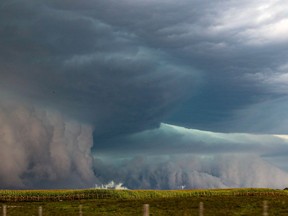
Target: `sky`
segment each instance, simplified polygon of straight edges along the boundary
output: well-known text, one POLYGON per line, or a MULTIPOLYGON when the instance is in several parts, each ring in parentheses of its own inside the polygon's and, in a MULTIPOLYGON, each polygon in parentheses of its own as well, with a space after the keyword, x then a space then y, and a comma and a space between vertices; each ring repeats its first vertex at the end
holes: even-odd
POLYGON ((288 86, 288 14, 288 3, 283 0, 231 0, 227 1, 215 0, 81 0, 1 0, 0 8, 0 188, 85 188, 114 181, 132 189, 177 189, 184 185, 188 188, 262 187, 283 188, 288 186, 288 86))

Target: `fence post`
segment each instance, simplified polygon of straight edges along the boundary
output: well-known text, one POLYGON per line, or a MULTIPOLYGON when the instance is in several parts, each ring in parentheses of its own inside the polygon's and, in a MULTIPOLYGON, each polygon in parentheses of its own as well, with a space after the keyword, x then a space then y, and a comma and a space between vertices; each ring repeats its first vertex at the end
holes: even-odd
POLYGON ((82 205, 79 205, 79 216, 82 216, 83 215, 82 210, 82 205))
POLYGON ((263 201, 263 216, 268 216, 268 203, 265 199, 265 201, 263 201))
POLYGON ((203 202, 200 202, 199 205, 199 216, 204 216, 204 206, 203 202))
POLYGON ((143 216, 149 216, 149 204, 144 204, 143 207, 143 216))
POLYGON ((7 216, 7 206, 5 205, 3 205, 3 216, 7 216))
POLYGON ((42 216, 43 210, 42 211, 42 206, 39 206, 38 211, 38 216, 42 216))

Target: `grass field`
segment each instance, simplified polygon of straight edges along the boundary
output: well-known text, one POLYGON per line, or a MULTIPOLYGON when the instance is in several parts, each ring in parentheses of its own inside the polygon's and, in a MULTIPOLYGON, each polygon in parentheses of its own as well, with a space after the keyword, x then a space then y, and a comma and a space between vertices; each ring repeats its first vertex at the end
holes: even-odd
POLYGON ((0 190, 0 204, 1 210, 3 205, 7 205, 7 216, 20 215, 27 216, 38 215, 38 207, 42 206, 43 212, 43 216, 81 215, 85 216, 100 215, 142 215, 142 210, 143 204, 149 203, 150 207, 150 215, 199 215, 199 203, 204 202, 204 216, 231 215, 263 215, 263 202, 265 199, 268 203, 268 210, 269 216, 274 215, 288 215, 288 192, 283 190, 261 189, 234 189, 212 190, 186 190, 164 191, 145 190, 141 191, 127 190, 122 191, 114 190, 100 190, 38 190, 22 191, 0 190), (82 206, 80 211, 79 205, 82 206))

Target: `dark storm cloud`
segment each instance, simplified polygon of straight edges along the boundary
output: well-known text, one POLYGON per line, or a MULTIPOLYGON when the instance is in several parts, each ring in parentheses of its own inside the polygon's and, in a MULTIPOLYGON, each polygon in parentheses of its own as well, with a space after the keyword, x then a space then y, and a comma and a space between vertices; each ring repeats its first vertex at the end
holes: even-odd
POLYGON ((109 153, 121 156, 142 155, 163 155, 184 154, 188 153, 193 154, 211 154, 234 153, 244 153, 242 154, 253 153, 259 155, 263 155, 288 154, 288 136, 274 135, 266 135, 238 133, 218 133, 185 128, 166 124, 161 124, 160 128, 141 132, 115 140, 111 139, 101 143, 101 145, 96 145, 96 155, 107 154, 109 153), (114 143, 118 143, 117 147, 114 143))
MULTIPOLYGON (((259 155, 275 155, 286 150, 286 140, 275 136, 231 135, 199 131, 203 136, 197 142, 197 133, 180 133, 175 129, 159 127, 162 122, 214 131, 277 133, 286 133, 286 121, 288 117, 285 111, 287 88, 287 46, 288 21, 286 13, 288 6, 285 1, 267 0, 238 1, 184 0, 177 1, 163 0, 105 0, 63 1, 5 0, 0 3, 0 119, 2 135, 1 139, 2 157, 10 155, 0 167, 2 175, 0 181, 2 187, 63 186, 68 176, 74 176, 66 183, 71 186, 87 184, 100 180, 93 176, 91 146, 96 155, 102 153, 116 154, 120 152, 135 154, 148 148, 147 154, 197 153, 252 152, 259 155), (45 157, 35 157, 34 154, 42 155, 48 152, 45 157), (8 159, 17 157, 16 162, 8 159)), ((207 184, 214 187, 227 186, 221 183, 222 178, 211 177, 209 171, 185 173, 181 177, 188 179, 210 179, 207 184)), ((179 161, 173 161, 172 169, 177 169, 179 161)), ((157 177, 160 189, 165 184, 157 177)), ((254 184, 242 184, 246 186, 261 184, 261 180, 254 184)), ((108 175, 102 178, 108 181, 108 175)), ((270 170, 262 164, 263 169, 270 170)), ((147 175, 154 174, 148 170, 147 175)))
POLYGON ((127 32, 102 20, 92 16, 91 12, 69 9, 70 3, 67 3, 68 9, 56 8, 52 5, 38 2, 15 1, 11 2, 7 1, 2 4, 1 23, 1 88, 31 98, 36 101, 66 112, 74 118, 91 123, 95 126, 95 133, 126 133, 130 131, 137 131, 147 128, 156 127, 165 114, 170 111, 171 107, 187 96, 187 91, 191 91, 197 83, 197 72, 191 66, 181 65, 168 54, 159 50, 145 46, 133 32, 127 32))
POLYGON ((92 158, 90 150, 93 144, 92 131, 94 135, 94 140, 98 141, 99 137, 103 137, 129 133, 157 127, 163 117, 169 113, 177 103, 189 96, 188 92, 192 91, 198 83, 199 74, 192 66, 179 64, 175 58, 160 50, 145 46, 133 33, 124 31, 88 14, 83 10, 68 10, 55 7, 44 2, 34 1, 5 1, 1 3, 0 24, 0 84, 1 94, 0 98, 1 122, 1 157, 4 161, 0 168, 1 172, 0 187, 28 188, 39 187, 81 187, 90 185, 98 180, 93 174, 91 164, 92 158))
POLYGON ((251 105, 250 106, 236 112, 235 115, 238 120, 238 124, 233 126, 237 130, 244 130, 243 128, 245 127, 245 130, 252 133, 258 132, 274 134, 276 133, 283 134, 287 134, 288 126, 288 118, 287 111, 288 107, 287 96, 282 97, 269 100, 255 104, 251 105))
POLYGON ((87 1, 81 3, 74 1, 3 1, 1 8, 1 26, 2 86, 12 83, 18 87, 13 88, 44 103, 57 104, 57 108, 67 111, 74 117, 88 121, 92 120, 95 125, 101 124, 105 131, 135 131, 155 127, 166 117, 166 121, 190 126, 198 126, 203 129, 228 131, 221 122, 229 121, 236 110, 257 102, 272 94, 277 94, 276 78, 285 75, 286 70, 278 69, 285 67, 287 56, 287 44, 284 35, 287 30, 285 10, 287 6, 284 1, 231 1, 227 2, 209 1, 121 1, 87 1), (170 112, 178 102, 178 110, 171 116, 164 115, 170 112), (195 67, 200 69, 202 78, 196 77, 195 67), (114 124, 107 124, 106 119, 113 119, 114 124), (189 99, 181 106, 182 97, 189 99), (256 77, 264 77, 261 81, 256 77), (94 113, 101 113, 101 117, 94 113))
MULTIPOLYGON (((286 11, 288 5, 283 1, 267 0, 241 1, 184 1, 124 1, 88 1, 81 5, 77 2, 72 2, 68 4, 61 2, 55 2, 54 6, 62 9, 85 10, 89 14, 122 31, 135 36, 142 45, 168 53, 183 64, 201 69, 203 78, 201 85, 197 92, 193 91, 192 98, 179 107, 178 112, 166 119, 166 121, 203 129, 227 131, 234 131, 229 127, 224 126, 233 118, 234 110, 241 109, 254 103, 269 99, 279 93, 279 86, 275 79, 286 74, 288 70, 283 70, 286 64, 288 43, 285 36, 288 31, 286 11)), ((283 87, 286 83, 281 81, 283 87)), ((281 90, 281 94, 286 93, 281 90)))

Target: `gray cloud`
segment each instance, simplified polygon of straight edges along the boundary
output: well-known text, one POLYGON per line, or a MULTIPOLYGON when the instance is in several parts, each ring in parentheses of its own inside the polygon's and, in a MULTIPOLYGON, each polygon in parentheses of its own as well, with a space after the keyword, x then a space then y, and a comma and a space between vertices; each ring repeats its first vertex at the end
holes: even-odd
POLYGON ((1 159, 0 170, 1 175, 0 182, 0 188, 9 188, 58 187, 85 187, 89 184, 93 184, 95 180, 94 174, 92 171, 92 158, 90 150, 93 144, 92 133, 92 126, 83 124, 65 118, 61 113, 42 108, 36 107, 32 104, 8 99, 0 102, 0 135, 1 150, 0 155, 1 159))
POLYGON ((173 125, 161 124, 160 128, 141 132, 121 138, 113 139, 94 146, 96 154, 105 154, 109 153, 114 154, 118 154, 123 156, 137 154, 149 155, 182 154, 188 153, 193 154, 208 154, 231 153, 245 153, 247 154, 252 153, 260 155, 286 153, 288 152, 288 137, 276 135, 263 135, 239 133, 218 133, 185 128, 173 125), (114 146, 116 142, 118 145, 114 146))
MULTIPOLYGON (((5 150, 1 157, 6 158, 1 167, 1 173, 11 173, 1 175, 0 182, 3 187, 62 187, 68 176, 72 176, 69 186, 89 184, 93 181, 102 181, 93 175, 90 148, 96 155, 106 156, 126 154, 162 155, 193 153, 193 157, 199 154, 246 153, 269 156, 287 154, 286 140, 280 137, 265 135, 252 135, 247 133, 279 134, 286 133, 286 117, 287 37, 287 4, 284 0, 220 1, 202 0, 158 1, 126 0, 119 1, 105 0, 64 1, 5 0, 0 3, 0 113, 2 124, 0 132, 8 135, 1 137, 0 147, 5 150), (199 130, 181 129, 171 125, 160 125, 162 121, 199 130), (246 134, 225 134, 225 132, 246 132, 246 134), (49 152, 45 158, 33 155, 44 155, 49 152), (8 158, 17 158, 14 163, 8 158), (9 184, 7 175, 12 179, 9 184), (43 183, 44 176, 48 180, 43 183), (223 133, 207 132, 216 131, 223 133)), ((207 179, 205 186, 218 187, 234 185, 222 182, 223 178, 211 176, 211 172, 189 169, 180 175, 186 185, 198 178, 197 182, 207 179)), ((160 176, 178 169, 180 161, 176 160, 160 176)), ((134 184, 143 187, 153 186, 147 179, 134 184)), ((176 183, 167 186, 157 177, 153 181, 159 181, 159 187, 174 188, 176 183)), ((241 185, 272 185, 260 181, 252 184, 246 182, 241 185)), ((238 178, 245 182, 245 172, 240 172, 238 178)), ((93 170, 101 170, 101 161, 93 170)), ((122 165, 128 172, 134 170, 122 165)), ((198 183, 189 187, 201 187, 198 183)), ((238 170, 246 170, 245 165, 238 170)), ((263 169, 268 167, 261 162, 263 169)), ((108 180, 108 175, 101 179, 108 180)), ((127 182, 131 180, 120 177, 127 182)))
POLYGON ((157 126, 164 116, 166 121, 203 129, 226 131, 230 129, 214 122, 228 122, 235 110, 260 101, 268 95, 277 92, 279 79, 285 77, 286 70, 280 68, 287 63, 287 45, 285 37, 285 9, 287 5, 282 1, 232 1, 226 2, 196 1, 163 2, 159 1, 123 1, 119 2, 105 1, 87 1, 80 4, 76 1, 62 2, 6 1, 2 3, 2 22, 1 53, 2 59, 1 68, 2 78, 1 86, 55 106, 77 118, 103 125, 105 121, 95 114, 100 112, 102 116, 114 114, 111 118, 105 117, 115 121, 113 128, 109 124, 104 131, 118 131, 121 127, 116 126, 125 120, 121 118, 116 122, 117 117, 124 116, 130 119, 123 131, 136 131, 157 126), (161 115, 175 109, 170 106, 178 103, 179 110, 171 116, 161 115), (265 77, 264 82, 254 78, 258 74, 265 77), (181 106, 184 96, 191 99, 181 106), (126 107, 135 108, 132 112, 126 107), (201 72, 196 72, 195 68, 199 68, 201 72), (115 110, 111 107, 122 107, 115 110), (141 123, 143 127, 136 129, 141 123), (134 120, 138 124, 131 124, 134 120), (136 113, 141 113, 139 118, 136 113), (275 83, 272 88, 271 83, 275 83))
MULTIPOLYGON (((125 185, 130 188, 140 188, 144 189, 148 188, 159 189, 178 189, 184 186, 187 188, 225 188, 252 187, 285 188, 287 184, 287 173, 273 166, 262 159, 254 155, 239 155, 235 154, 227 155, 226 154, 215 156, 195 156, 187 155, 157 158, 153 157, 137 157, 118 162, 111 158, 109 159, 109 163, 105 162, 100 166, 96 166, 96 171, 99 179, 104 182, 109 182, 112 178, 119 182, 125 182, 125 185)), ((96 162, 101 163, 100 158, 96 162)))
POLYGON ((231 128, 235 127, 235 130, 243 130, 245 127, 245 131, 252 132, 270 133, 270 134, 274 133, 285 134, 287 133, 287 122, 288 118, 286 110, 288 105, 287 100, 287 96, 281 96, 283 97, 263 101, 246 107, 235 112, 235 117, 237 120, 237 125, 231 125, 231 128))
POLYGON ((3 34, 1 41, 1 55, 3 59, 1 65, 1 87, 5 90, 30 98, 37 102, 62 111, 76 119, 91 123, 96 127, 95 131, 99 134, 114 133, 134 131, 157 126, 161 118, 176 104, 188 95, 185 91, 191 91, 198 82, 198 72, 189 65, 180 65, 168 54, 143 45, 133 33, 126 32, 88 14, 84 11, 60 10, 41 3, 24 5, 26 1, 16 1, 4 4, 1 15, 3 34), (113 124, 105 123, 113 120, 113 124))
MULTIPOLYGON (((288 135, 269 135, 245 133, 218 133, 185 128, 173 125, 161 124, 160 128, 146 131, 120 138, 113 138, 102 143, 94 145, 94 157, 104 159, 100 166, 95 166, 96 172, 101 180, 107 182, 112 179, 113 173, 115 179, 126 184, 127 187, 134 188, 158 188, 174 189, 184 184, 189 188, 205 187, 209 188, 226 187, 264 187, 283 188, 287 184, 285 177, 287 169, 285 156, 288 152, 288 135), (124 164, 117 165, 118 162, 111 163, 116 157, 120 161, 126 158, 134 157, 132 155, 139 155, 140 159, 128 161, 124 160, 124 164), (113 154, 113 158, 107 159, 108 156, 113 154), (270 177, 271 171, 276 174, 270 177), (147 161, 142 159, 148 157, 147 161)), ((252 118, 251 121, 256 120, 252 118)))

